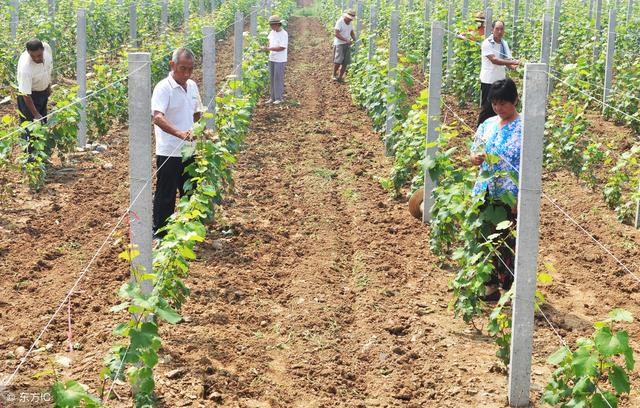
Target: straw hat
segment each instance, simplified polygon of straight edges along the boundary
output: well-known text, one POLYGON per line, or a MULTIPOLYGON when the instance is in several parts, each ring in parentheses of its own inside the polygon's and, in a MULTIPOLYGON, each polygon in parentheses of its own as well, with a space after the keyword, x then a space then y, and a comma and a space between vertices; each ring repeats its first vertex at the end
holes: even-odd
POLYGON ((477 14, 476 12, 474 19, 476 22, 480 22, 484 23, 485 21, 485 16, 483 12, 478 12, 477 14))
POLYGON ((356 16, 356 12, 354 10, 350 9, 348 9, 345 13, 343 17, 344 17, 354 20, 356 16))
POLYGON ((269 17, 268 22, 270 24, 282 24, 282 22, 281 18, 277 15, 273 15, 269 17))

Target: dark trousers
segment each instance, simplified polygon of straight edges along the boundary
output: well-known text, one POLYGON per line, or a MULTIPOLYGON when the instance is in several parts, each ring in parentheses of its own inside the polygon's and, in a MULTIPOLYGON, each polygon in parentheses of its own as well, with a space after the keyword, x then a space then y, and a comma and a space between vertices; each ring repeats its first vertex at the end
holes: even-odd
POLYGON ((491 101, 488 100, 489 90, 492 84, 481 83, 481 110, 479 116, 478 122, 478 126, 484 122, 487 119, 496 115, 492 107, 491 101))
MULTIPOLYGON (((48 90, 43 91, 33 91, 30 96, 38 113, 44 117, 47 115, 47 106, 49 94, 48 90)), ((33 121, 34 117, 26 104, 23 96, 19 95, 17 98, 17 104, 20 115, 20 121, 33 121)), ((26 128, 22 134, 22 138, 28 142, 27 148, 27 152, 31 154, 32 150, 30 140, 31 132, 26 128)), ((46 118, 42 121, 46 123, 46 118)))
MULTIPOLYGON (((513 273, 515 273, 515 253, 516 241, 515 237, 511 234, 509 229, 500 231, 496 231, 496 225, 485 219, 481 228, 485 238, 495 233, 500 233, 500 236, 493 241, 505 241, 496 250, 497 253, 492 253, 492 264, 494 268, 490 280, 485 284, 500 286, 505 290, 509 290, 513 284, 514 278, 513 273)), ((490 206, 501 207, 506 211, 508 220, 514 224, 514 229, 517 222, 517 214, 513 214, 511 207, 503 203, 491 202, 487 194, 486 202, 480 208, 481 213, 490 206)), ((484 237, 479 238, 484 240, 484 237)))
POLYGON ((154 234, 158 237, 163 237, 165 232, 155 233, 161 228, 165 226, 169 217, 175 212, 176 198, 176 192, 179 192, 181 198, 185 194, 184 187, 184 183, 189 179, 189 175, 185 173, 185 169, 195 160, 192 158, 183 162, 182 157, 156 156, 156 162, 158 170, 156 176, 157 181, 153 204, 153 228, 154 234))

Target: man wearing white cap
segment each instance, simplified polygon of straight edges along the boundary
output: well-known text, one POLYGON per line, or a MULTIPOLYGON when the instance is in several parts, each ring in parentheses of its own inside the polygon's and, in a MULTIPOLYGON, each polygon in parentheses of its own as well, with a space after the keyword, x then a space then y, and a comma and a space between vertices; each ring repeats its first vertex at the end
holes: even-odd
POLYGON ((356 40, 352 22, 355 18, 356 14, 353 10, 347 10, 345 14, 340 18, 337 21, 334 28, 335 33, 334 44, 334 65, 333 80, 340 82, 344 81, 344 76, 346 72, 347 68, 351 61, 351 46, 356 40))
POLYGON ((285 67, 287 60, 288 34, 282 27, 282 22, 280 16, 274 15, 269 18, 269 23, 271 30, 268 36, 270 46, 261 48, 263 51, 270 52, 269 59, 270 85, 270 98, 266 103, 271 103, 278 104, 282 103, 284 90, 284 81, 285 67))

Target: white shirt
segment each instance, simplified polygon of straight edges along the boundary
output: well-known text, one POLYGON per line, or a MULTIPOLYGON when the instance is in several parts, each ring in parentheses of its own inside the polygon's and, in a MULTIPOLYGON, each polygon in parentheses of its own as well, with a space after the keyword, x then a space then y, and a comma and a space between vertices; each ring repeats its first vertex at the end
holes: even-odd
POLYGON ((487 57, 489 55, 494 55, 498 58, 505 59, 512 59, 511 52, 505 39, 503 38, 500 43, 495 42, 492 34, 482 42, 481 49, 481 63, 480 82, 487 84, 491 84, 498 80, 506 79, 506 66, 493 64, 487 57))
MULTIPOLYGON (((194 123, 193 118, 194 113, 200 111, 202 106, 197 84, 192 80, 187 80, 187 91, 173 79, 172 73, 170 75, 156 84, 152 95, 151 104, 152 116, 154 111, 158 111, 163 113, 168 121, 176 128, 181 131, 187 131, 191 129, 194 123)), ((158 126, 154 125, 156 140, 156 155, 160 156, 181 157, 182 145, 190 145, 191 143, 165 132, 158 126)))
POLYGON ((43 43, 44 48, 43 57, 43 63, 35 63, 29 54, 26 50, 20 55, 17 67, 17 73, 18 91, 22 94, 29 95, 34 91, 45 91, 51 83, 51 79, 53 67, 52 51, 50 47, 47 43, 43 43))
MULTIPOLYGON (((340 17, 337 21, 335 25, 334 30, 339 30, 340 35, 344 38, 351 39, 351 33, 353 30, 353 24, 345 24, 344 17, 340 17)), ((348 44, 346 42, 341 40, 334 36, 334 45, 348 44)))
POLYGON ((282 47, 286 48, 282 51, 270 51, 269 61, 274 62, 287 62, 288 35, 288 34, 283 28, 279 31, 272 30, 268 35, 269 43, 269 48, 282 47))

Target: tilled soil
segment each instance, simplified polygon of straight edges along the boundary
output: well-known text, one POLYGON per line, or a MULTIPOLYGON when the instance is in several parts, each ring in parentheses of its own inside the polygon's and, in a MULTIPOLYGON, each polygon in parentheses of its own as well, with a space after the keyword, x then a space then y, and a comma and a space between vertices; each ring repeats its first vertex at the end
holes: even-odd
MULTIPOLYGON (((347 86, 331 82, 330 43, 318 18, 293 17, 289 25, 290 44, 284 105, 258 105, 245 148, 236 164, 235 191, 218 210, 214 227, 201 245, 187 281, 192 293, 183 310, 184 323, 161 327, 163 346, 156 374, 158 406, 167 407, 506 407, 506 378, 491 338, 452 316, 447 285, 454 273, 454 261, 436 259, 428 249, 428 228, 409 216, 405 200, 391 200, 378 181, 388 175, 392 160, 384 157, 380 135, 373 132, 367 114, 352 105, 347 86)), ((48 181, 48 192, 35 200, 26 200, 2 211, 4 223, 17 226, 2 233, 2 351, 11 352, 19 345, 28 346, 92 253, 126 203, 126 142, 121 149, 110 150, 117 175, 98 170, 48 181), (62 256, 51 255, 62 245, 62 256), (52 193, 58 189, 64 201, 52 193)), ((613 307, 624 307, 640 317, 637 281, 543 198, 542 207, 540 264, 546 261, 555 264, 554 283, 541 288, 548 299, 543 311, 559 334, 572 344, 577 337, 591 334, 593 321, 604 318, 613 307)), ((118 302, 113 291, 129 276, 126 266, 115 262, 118 245, 110 241, 108 250, 87 274, 73 305, 74 339, 85 347, 73 353, 69 374, 96 389, 101 360, 113 339, 109 333, 117 320, 107 309, 118 302)), ((545 174, 544 191, 638 275, 640 232, 620 224, 600 200, 565 173, 545 174)), ((543 361, 561 342, 544 318, 537 317, 534 343, 532 399, 536 402, 553 369, 543 361)), ((23 366, 18 385, 48 384, 29 377, 46 367, 46 352, 38 352, 23 366)), ((43 343, 52 343, 54 353, 64 351, 67 325, 65 312, 45 336, 43 343)), ((109 406, 131 406, 129 385, 115 386, 121 400, 110 401, 109 406)), ((15 369, 16 359, 3 355, 0 368, 4 374, 15 369)), ((630 407, 640 404, 635 393, 620 405, 630 407)), ((628 327, 637 349, 638 324, 628 327)), ((632 379, 636 389, 640 382, 636 374, 632 379)), ((480 318, 477 327, 487 326, 480 318)))

